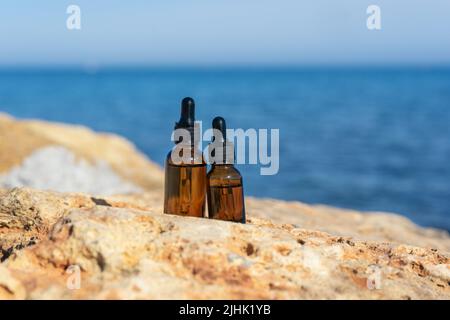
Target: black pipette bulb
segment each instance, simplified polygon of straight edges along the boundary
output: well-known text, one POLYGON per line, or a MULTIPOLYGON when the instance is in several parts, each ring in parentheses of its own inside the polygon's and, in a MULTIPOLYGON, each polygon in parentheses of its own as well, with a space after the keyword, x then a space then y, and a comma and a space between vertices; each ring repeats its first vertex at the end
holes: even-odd
POLYGON ((175 128, 175 129, 182 128, 187 128, 185 129, 193 128, 195 123, 195 102, 192 98, 188 97, 186 97, 182 100, 181 105, 181 114, 179 122, 176 123, 175 128))
MULTIPOLYGON (((213 120, 212 125, 213 129, 219 130, 222 135, 221 139, 223 139, 219 142, 225 142, 226 140, 226 123, 224 118, 220 117, 215 117, 213 120)), ((216 137, 214 135, 214 141, 216 137)))

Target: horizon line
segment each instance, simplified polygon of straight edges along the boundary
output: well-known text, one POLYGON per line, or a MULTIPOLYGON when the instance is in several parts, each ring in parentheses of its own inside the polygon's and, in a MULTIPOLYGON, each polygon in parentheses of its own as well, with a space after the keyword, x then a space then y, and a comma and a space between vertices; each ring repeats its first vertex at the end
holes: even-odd
POLYGON ((353 69, 355 70, 362 69, 366 70, 371 69, 433 69, 450 69, 450 63, 355 63, 349 64, 343 63, 335 64, 331 63, 285 64, 190 64, 157 64, 135 63, 124 63, 96 65, 73 63, 75 64, 0 64, 0 71, 73 71, 81 71, 87 73, 94 73, 113 70, 128 70, 139 71, 137 69, 144 71, 158 70, 165 71, 189 71, 196 70, 200 71, 205 70, 259 70, 263 69, 276 70, 289 70, 296 71, 316 69, 329 69, 333 70, 346 69, 353 69))

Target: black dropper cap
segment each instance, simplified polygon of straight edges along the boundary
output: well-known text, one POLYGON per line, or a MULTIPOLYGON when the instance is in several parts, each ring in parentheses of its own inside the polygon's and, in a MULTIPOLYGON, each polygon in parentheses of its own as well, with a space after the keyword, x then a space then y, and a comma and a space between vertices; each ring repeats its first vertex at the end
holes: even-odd
MULTIPOLYGON (((217 117, 215 117, 212 122, 212 128, 217 130, 221 132, 222 136, 222 140, 219 142, 225 142, 226 140, 226 124, 225 119, 219 116, 217 117)), ((214 142, 216 138, 216 137, 214 134, 214 142)))
POLYGON ((186 97, 182 100, 181 105, 181 113, 180 120, 175 125, 175 129, 183 128, 188 129, 194 128, 195 122, 195 103, 193 99, 189 97, 186 97))
MULTIPOLYGON (((217 136, 214 133, 213 137, 213 141, 215 144, 220 143, 222 143, 222 156, 223 154, 222 164, 232 164, 232 161, 228 155, 228 152, 232 152, 234 155, 234 149, 233 144, 227 141, 226 132, 226 123, 224 118, 220 117, 215 117, 212 122, 212 128, 216 130, 220 131, 221 135, 217 136), (218 141, 217 140, 218 138, 222 140, 218 141)), ((213 155, 214 157, 215 153, 213 150, 213 155)))

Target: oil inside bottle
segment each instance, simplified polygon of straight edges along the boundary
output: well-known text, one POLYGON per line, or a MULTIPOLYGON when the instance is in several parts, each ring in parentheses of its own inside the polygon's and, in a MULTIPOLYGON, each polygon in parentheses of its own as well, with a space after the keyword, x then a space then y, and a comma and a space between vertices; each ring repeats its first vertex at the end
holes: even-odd
POLYGON ((166 177, 166 181, 171 181, 165 184, 165 195, 164 212, 168 214, 184 215, 189 216, 202 217, 204 216, 206 195, 205 193, 206 187, 206 165, 175 165, 170 163, 170 161, 166 161, 166 169, 165 173, 166 177))
POLYGON ((243 194, 243 188, 241 184, 236 186, 224 186, 208 187, 208 202, 209 218, 224 220, 229 221, 245 223, 245 212, 243 194))

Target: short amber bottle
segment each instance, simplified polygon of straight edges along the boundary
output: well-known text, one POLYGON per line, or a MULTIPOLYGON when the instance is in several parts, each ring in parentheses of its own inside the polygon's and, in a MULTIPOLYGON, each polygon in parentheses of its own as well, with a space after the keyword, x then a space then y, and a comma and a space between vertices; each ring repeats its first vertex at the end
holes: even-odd
POLYGON ((208 212, 209 218, 244 223, 246 222, 243 187, 243 180, 239 171, 235 168, 232 160, 234 157, 234 151, 232 145, 226 141, 226 127, 225 120, 220 117, 216 117, 213 121, 213 126, 214 132, 213 143, 215 143, 215 149, 212 153, 214 157, 217 153, 218 149, 220 149, 221 156, 212 163, 212 167, 208 173, 207 178, 208 212))
POLYGON ((170 151, 166 158, 165 165, 165 180, 164 213, 185 216, 204 217, 206 196, 206 164, 203 158, 201 151, 196 149, 196 145, 194 141, 195 113, 195 104, 193 99, 186 98, 182 101, 180 121, 175 125, 175 129, 185 129, 191 134, 191 141, 176 141, 177 147, 181 147, 181 149, 188 153, 187 157, 183 157, 183 161, 175 163, 172 156, 174 150, 170 151))

